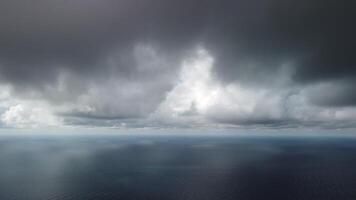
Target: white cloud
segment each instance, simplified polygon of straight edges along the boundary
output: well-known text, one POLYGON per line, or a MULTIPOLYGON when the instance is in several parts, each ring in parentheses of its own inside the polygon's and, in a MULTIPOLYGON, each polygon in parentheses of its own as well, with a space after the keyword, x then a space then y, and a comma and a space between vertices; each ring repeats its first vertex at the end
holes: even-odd
MULTIPOLYGON (((219 81, 214 75, 215 59, 206 49, 202 48, 197 49, 194 54, 182 61, 177 79, 174 78, 175 72, 162 71, 163 75, 156 73, 161 70, 167 70, 165 65, 170 63, 149 45, 138 45, 132 50, 137 65, 133 77, 119 77, 114 73, 106 78, 90 82, 85 82, 85 86, 71 89, 70 86, 77 78, 66 73, 60 74, 57 85, 47 89, 51 92, 51 98, 45 99, 36 93, 30 96, 12 96, 10 86, 0 85, 0 111, 2 124, 9 127, 39 127, 75 125, 99 125, 125 128, 138 127, 219 127, 255 125, 267 126, 271 124, 277 126, 295 122, 299 126, 313 121, 337 123, 341 121, 351 122, 356 119, 356 109, 337 107, 324 107, 313 105, 310 101, 309 96, 314 87, 284 87, 291 79, 291 71, 283 67, 276 73, 280 74, 281 79, 274 82, 274 87, 252 87, 237 81, 228 83, 219 81), (58 101, 53 101, 54 97, 58 97, 58 101), (76 122, 73 118, 80 119, 76 122)), ((113 60, 111 64, 115 64, 113 60)))
POLYGON ((214 60, 205 50, 201 49, 197 52, 197 57, 192 58, 184 61, 181 71, 180 75, 180 79, 176 86, 169 92, 165 100, 161 105, 161 109, 167 109, 175 115, 179 115, 187 112, 194 108, 197 112, 202 113, 206 112, 209 107, 215 103, 218 93, 219 88, 212 79, 211 70, 214 60))
POLYGON ((22 128, 35 127, 40 127, 57 126, 61 125, 61 120, 55 115, 51 111, 50 106, 43 104, 41 105, 37 103, 37 104, 27 102, 11 106, 1 115, 1 121, 6 125, 12 127, 22 128))
POLYGON ((174 88, 170 91, 165 99, 157 110, 152 116, 165 121, 170 120, 184 122, 191 120, 198 122, 210 123, 211 119, 215 119, 220 117, 225 118, 233 118, 233 120, 247 120, 258 117, 276 118, 280 118, 282 114, 279 108, 281 97, 272 95, 270 91, 264 89, 256 90, 250 90, 241 86, 236 83, 225 85, 218 82, 214 77, 212 71, 214 64, 214 58, 204 49, 198 49, 196 53, 193 57, 187 59, 183 62, 179 81, 174 88))
POLYGON ((325 122, 336 120, 350 120, 355 119, 355 113, 352 109, 334 108, 325 108, 313 105, 308 101, 307 88, 290 87, 286 88, 282 84, 288 84, 292 71, 283 69, 275 73, 281 73, 281 80, 276 80, 281 87, 263 87, 255 88, 240 84, 238 81, 226 84, 222 83, 215 79, 213 72, 214 62, 214 58, 206 49, 198 49, 195 55, 183 61, 179 80, 176 85, 167 95, 165 99, 151 116, 153 120, 160 121, 164 123, 180 125, 205 126, 218 125, 219 123, 241 125, 254 125, 258 124, 265 125, 277 123, 281 124, 284 121, 294 121, 299 123, 316 121, 325 122))

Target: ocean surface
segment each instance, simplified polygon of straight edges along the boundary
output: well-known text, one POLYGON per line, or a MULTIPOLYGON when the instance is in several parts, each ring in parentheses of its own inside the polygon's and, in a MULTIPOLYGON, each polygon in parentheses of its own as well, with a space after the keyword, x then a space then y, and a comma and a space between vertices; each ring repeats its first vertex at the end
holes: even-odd
POLYGON ((314 200, 356 200, 356 139, 352 137, 299 137, 225 136, 126 136, 0 136, 0 200, 151 200, 314 200))

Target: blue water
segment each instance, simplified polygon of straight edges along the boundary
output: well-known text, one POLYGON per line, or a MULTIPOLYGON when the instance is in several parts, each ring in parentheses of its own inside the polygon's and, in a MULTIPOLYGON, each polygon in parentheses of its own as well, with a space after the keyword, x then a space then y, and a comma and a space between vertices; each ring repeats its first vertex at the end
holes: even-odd
POLYGON ((28 136, 24 137, 8 136, 0 136, 0 200, 115 200, 146 199, 218 200, 293 200, 356 200, 356 140, 351 137, 282 137, 232 136, 210 137, 138 136, 28 136))

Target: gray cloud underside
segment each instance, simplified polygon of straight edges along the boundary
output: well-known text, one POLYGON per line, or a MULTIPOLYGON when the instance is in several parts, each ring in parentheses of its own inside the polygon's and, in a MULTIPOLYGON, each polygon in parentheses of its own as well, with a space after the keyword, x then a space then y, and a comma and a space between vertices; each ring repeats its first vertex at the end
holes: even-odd
MULTIPOLYGON (((115 121, 120 124, 127 119, 137 119, 150 118, 144 123, 156 124, 165 124, 154 114, 170 92, 176 87, 183 62, 192 55, 197 46, 204 47, 214 59, 214 66, 211 72, 215 82, 225 87, 232 84, 239 85, 249 91, 270 90, 269 96, 279 96, 284 99, 289 93, 302 90, 306 99, 303 103, 316 109, 326 109, 333 113, 335 109, 353 109, 356 103, 356 62, 354 50, 356 46, 354 22, 356 18, 356 2, 344 0, 338 1, 327 0, 322 2, 315 0, 292 1, 288 0, 218 0, 128 0, 120 1, 110 0, 94 1, 2 0, 0 4, 0 84, 9 85, 13 97, 22 100, 39 100, 60 108, 53 112, 64 118, 66 123, 97 124, 115 121)), ((215 123, 245 125, 262 125, 276 127, 305 125, 307 121, 315 116, 305 108, 299 118, 291 117, 296 111, 290 111, 295 104, 285 100, 278 100, 279 114, 273 117, 262 114, 247 114, 243 116, 232 114, 217 106, 205 115, 210 119, 200 123, 215 123)), ((352 126, 353 120, 341 123, 344 118, 338 116, 336 120, 329 118, 321 122, 317 120, 309 123, 313 125, 331 124, 330 126, 352 126)), ((343 114, 349 116, 348 110, 342 110, 343 114)), ((193 116, 195 112, 185 112, 193 116)))

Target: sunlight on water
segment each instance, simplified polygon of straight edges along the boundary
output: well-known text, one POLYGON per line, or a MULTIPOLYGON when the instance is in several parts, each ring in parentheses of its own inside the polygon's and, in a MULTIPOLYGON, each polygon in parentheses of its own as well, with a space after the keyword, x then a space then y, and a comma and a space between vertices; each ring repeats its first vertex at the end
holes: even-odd
POLYGON ((352 152, 356 152, 356 140, 348 138, 299 138, 227 137, 187 137, 147 136, 133 137, 97 136, 93 137, 77 136, 48 137, 44 136, 25 137, 21 138, 1 136, 0 145, 0 200, 43 200, 130 199, 203 199, 230 200, 243 199, 311 199, 315 200, 336 199, 356 199, 356 158, 352 152))

